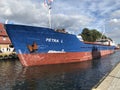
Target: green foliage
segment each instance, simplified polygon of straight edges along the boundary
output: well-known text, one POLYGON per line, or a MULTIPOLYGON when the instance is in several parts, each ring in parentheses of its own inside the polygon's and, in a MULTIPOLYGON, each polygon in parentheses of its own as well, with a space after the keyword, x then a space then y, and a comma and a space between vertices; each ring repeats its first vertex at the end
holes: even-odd
POLYGON ((95 41, 102 38, 108 38, 104 35, 101 34, 103 33, 101 33, 95 29, 89 30, 88 28, 84 28, 81 34, 82 37, 84 41, 94 42, 95 41))
POLYGON ((91 33, 89 29, 88 28, 84 28, 82 34, 81 35, 84 41, 90 41, 94 38, 92 36, 91 38, 91 33))

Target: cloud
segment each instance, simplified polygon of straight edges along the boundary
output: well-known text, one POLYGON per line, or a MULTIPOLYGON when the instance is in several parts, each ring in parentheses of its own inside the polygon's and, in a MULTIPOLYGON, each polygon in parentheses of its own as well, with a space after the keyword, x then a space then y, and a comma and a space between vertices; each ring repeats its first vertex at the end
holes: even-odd
POLYGON ((63 14, 58 14, 57 16, 57 14, 52 17, 54 17, 53 20, 52 24, 53 22, 53 27, 58 28, 65 28, 69 30, 80 30, 80 26, 81 27, 88 25, 91 21, 92 23, 92 18, 87 17, 82 15, 68 15, 70 16, 63 14))
POLYGON ((111 14, 111 18, 120 18, 120 10, 117 10, 112 13, 111 14))
MULTIPOLYGON (((21 0, 17 1, 19 0, 2 0, 2 3, 0 5, 1 8, 0 8, 0 12, 3 12, 0 16, 3 17, 4 20, 8 19, 14 21, 15 23, 26 24, 31 25, 44 26, 48 27, 49 26, 48 23, 48 12, 46 8, 44 7, 43 2, 42 2, 38 4, 34 3, 36 2, 32 2, 29 0, 24 0, 26 1, 21 0)), ((58 10, 54 7, 53 6, 53 10, 52 14, 54 11, 54 14, 52 16, 53 22, 52 22, 54 27, 52 28, 68 28, 74 30, 79 30, 80 26, 87 25, 92 21, 92 18, 87 16, 77 14, 76 15, 74 11, 72 12, 70 11, 75 9, 73 8, 75 7, 70 7, 72 6, 66 3, 62 3, 62 5, 57 3, 58 7, 57 6, 55 7, 63 9, 61 11, 63 10, 63 14, 61 14, 59 10, 58 10), (66 6, 66 8, 62 8, 62 6, 66 6)), ((76 11, 77 13, 77 10, 76 11)))
POLYGON ((44 20, 45 22, 46 14, 45 16, 46 12, 43 12, 45 8, 43 6, 41 2, 40 7, 42 8, 38 8, 36 4, 31 2, 30 0, 24 0, 26 1, 22 0, 2 0, 0 4, 0 12, 2 12, 0 15, 1 18, 5 20, 8 19, 15 22, 15 23, 28 24, 30 25, 35 24, 39 24, 44 25, 46 24, 42 21, 44 20), (40 23, 41 22, 43 23, 40 23))
POLYGON ((120 38, 119 40, 120 36, 120 29, 119 31, 120 26, 119 28, 117 27, 113 27, 115 28, 111 27, 108 29, 112 29, 108 32, 107 31, 107 35, 111 37, 109 38, 112 38, 116 43, 120 43, 120 38))

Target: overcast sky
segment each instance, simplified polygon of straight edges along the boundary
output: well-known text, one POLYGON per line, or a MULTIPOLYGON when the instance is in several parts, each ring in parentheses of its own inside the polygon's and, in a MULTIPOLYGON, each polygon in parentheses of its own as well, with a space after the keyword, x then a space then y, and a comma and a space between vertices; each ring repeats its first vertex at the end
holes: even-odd
MULTIPOLYGON (((64 28, 69 32, 77 35, 77 34, 81 33, 81 32, 83 28, 96 29, 103 33, 114 40, 115 40, 116 43, 120 43, 120 0, 54 0, 52 4, 51 14, 52 18, 52 28, 64 28)), ((19 24, 32 25, 36 26, 49 27, 48 20, 48 10, 44 5, 44 0, 0 0, 0 22, 5 23, 5 22, 7 19, 9 23, 19 24)))

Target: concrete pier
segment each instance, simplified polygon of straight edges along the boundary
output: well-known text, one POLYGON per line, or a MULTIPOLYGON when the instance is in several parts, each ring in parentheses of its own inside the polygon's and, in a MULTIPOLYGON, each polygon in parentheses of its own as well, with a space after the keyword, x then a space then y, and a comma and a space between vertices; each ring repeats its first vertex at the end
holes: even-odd
POLYGON ((100 81, 102 82, 100 82, 95 86, 91 89, 94 90, 120 90, 120 62, 106 77, 102 80, 100 81))

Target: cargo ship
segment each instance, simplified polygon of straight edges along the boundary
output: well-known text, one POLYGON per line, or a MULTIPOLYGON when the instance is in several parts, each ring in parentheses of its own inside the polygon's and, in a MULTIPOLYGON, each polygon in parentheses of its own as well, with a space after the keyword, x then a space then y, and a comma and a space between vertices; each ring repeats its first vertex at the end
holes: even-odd
POLYGON ((102 41, 92 42, 85 42, 81 40, 78 36, 72 34, 66 33, 65 33, 64 29, 62 32, 53 30, 53 29, 42 27, 29 26, 23 25, 8 24, 4 24, 4 27, 6 30, 18 56, 23 66, 31 66, 40 65, 57 64, 79 62, 90 60, 93 60, 94 58, 98 58, 102 56, 110 54, 114 52, 115 46, 113 45, 110 44, 112 43, 108 40, 107 42, 106 40, 101 42, 102 41), (104 42, 107 43, 107 44, 102 43, 104 42))

